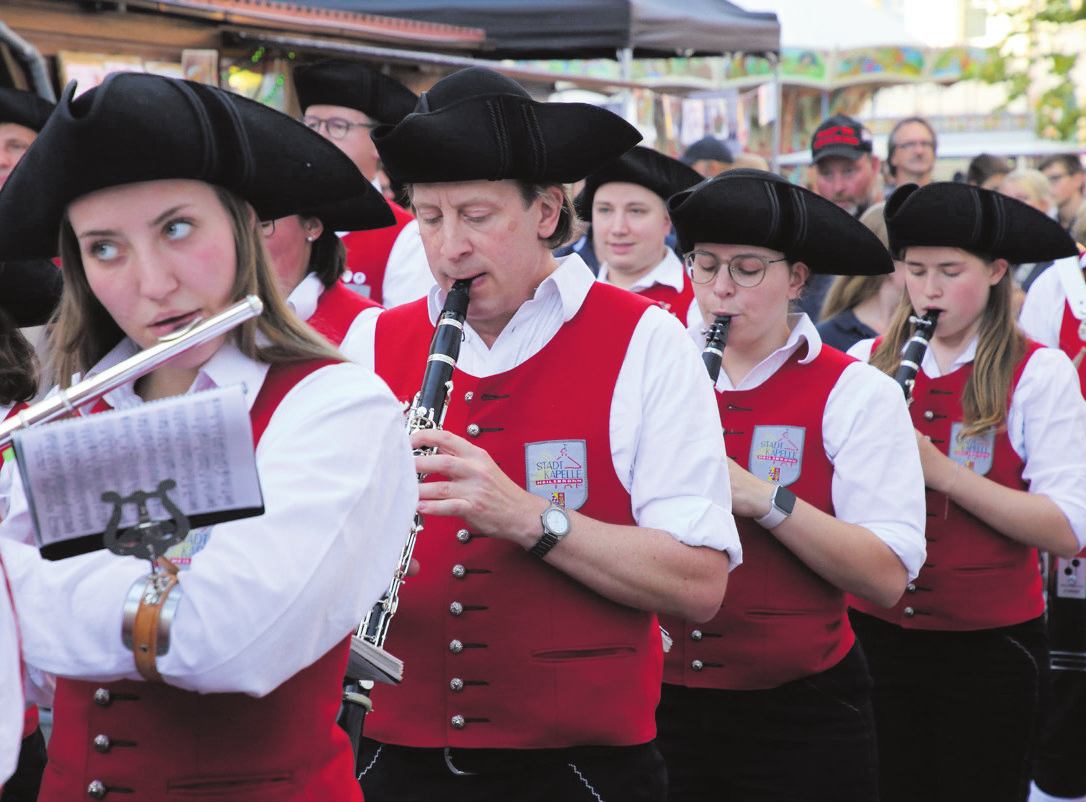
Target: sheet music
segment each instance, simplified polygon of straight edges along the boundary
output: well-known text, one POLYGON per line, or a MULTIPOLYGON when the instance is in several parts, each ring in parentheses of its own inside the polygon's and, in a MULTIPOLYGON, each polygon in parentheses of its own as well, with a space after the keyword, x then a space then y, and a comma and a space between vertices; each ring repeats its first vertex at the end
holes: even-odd
MULTIPOLYGON (((242 386, 235 385, 143 404, 135 408, 64 420, 20 431, 14 438, 14 447, 40 546, 44 549, 67 540, 103 533, 114 506, 101 500, 102 493, 110 490, 124 497, 138 491, 153 492, 164 479, 174 479, 178 485, 168 496, 196 526, 257 514, 264 508, 256 469, 251 424, 242 386)), ((148 511, 154 519, 169 517, 159 498, 148 501, 148 511)), ((125 504, 121 528, 138 522, 135 504, 125 504)), ((101 548, 101 543, 79 549, 101 548)))

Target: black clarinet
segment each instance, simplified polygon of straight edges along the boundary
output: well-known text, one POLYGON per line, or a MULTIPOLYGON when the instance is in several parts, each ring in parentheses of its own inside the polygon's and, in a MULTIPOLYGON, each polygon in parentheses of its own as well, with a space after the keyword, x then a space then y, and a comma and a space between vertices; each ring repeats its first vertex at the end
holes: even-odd
POLYGON ((721 315, 715 317, 714 321, 706 331, 706 344, 701 356, 714 385, 719 375, 722 361, 722 353, 728 337, 731 319, 731 315, 721 315))
POLYGON ((936 327, 938 318, 942 310, 934 309, 926 312, 922 317, 910 316, 909 320, 915 327, 912 337, 907 341, 903 349, 901 361, 894 378, 903 389, 907 403, 911 403, 915 379, 936 327))
MULTIPOLYGON (((371 709, 369 689, 374 681, 397 684, 402 680, 402 662, 385 651, 383 647, 389 625, 398 605, 398 591, 408 570, 418 533, 423 529, 423 517, 416 513, 396 571, 384 595, 363 619, 352 639, 339 723, 350 737, 355 751, 357 773, 361 767, 361 737, 365 714, 371 709)), ((472 279, 461 279, 453 283, 437 322, 425 368, 421 387, 407 413, 406 423, 408 434, 425 429, 441 429, 452 388, 452 377, 460 351, 472 279)), ((437 449, 426 447, 413 450, 416 457, 434 454, 437 449)), ((426 475, 418 474, 418 481, 422 481, 426 475)))

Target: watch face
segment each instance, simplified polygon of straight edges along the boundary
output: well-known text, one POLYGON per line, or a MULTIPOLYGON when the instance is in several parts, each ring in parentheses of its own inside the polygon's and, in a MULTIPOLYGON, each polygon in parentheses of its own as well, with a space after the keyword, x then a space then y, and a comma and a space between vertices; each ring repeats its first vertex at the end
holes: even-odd
POLYGON ((547 530, 557 535, 563 535, 567 533, 570 525, 568 517, 563 509, 556 507, 550 507, 544 513, 543 521, 547 530))

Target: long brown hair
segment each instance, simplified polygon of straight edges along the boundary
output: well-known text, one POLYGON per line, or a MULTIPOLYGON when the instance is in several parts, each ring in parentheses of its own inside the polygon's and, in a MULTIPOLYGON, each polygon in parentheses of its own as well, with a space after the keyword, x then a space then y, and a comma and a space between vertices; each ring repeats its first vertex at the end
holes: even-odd
MULTIPOLYGON (((242 353, 252 359, 270 364, 318 359, 344 361, 342 356, 312 329, 296 317, 277 292, 258 219, 248 203, 229 191, 215 186, 216 194, 232 223, 237 268, 230 298, 233 304, 251 293, 259 296, 265 306, 262 314, 234 329, 229 336, 242 353)), ((66 216, 61 226, 60 241, 64 286, 61 302, 53 317, 48 343, 50 374, 63 387, 71 386, 73 374, 86 372, 108 353, 125 335, 90 289, 83 266, 79 245, 69 221, 66 216)))
MULTIPOLYGON (((992 429, 1002 432, 1006 427, 1011 385, 1016 367, 1026 353, 1026 338, 1017 327, 1012 306, 1012 280, 1009 268, 995 285, 990 288, 989 298, 981 317, 977 347, 972 372, 963 390, 962 405, 964 426, 961 437, 967 437, 992 429)), ((915 313, 906 291, 887 333, 871 357, 870 363, 892 377, 900 364, 902 350, 913 331, 908 318, 915 313)), ((995 261, 992 257, 963 251, 982 260, 988 267, 995 261)))

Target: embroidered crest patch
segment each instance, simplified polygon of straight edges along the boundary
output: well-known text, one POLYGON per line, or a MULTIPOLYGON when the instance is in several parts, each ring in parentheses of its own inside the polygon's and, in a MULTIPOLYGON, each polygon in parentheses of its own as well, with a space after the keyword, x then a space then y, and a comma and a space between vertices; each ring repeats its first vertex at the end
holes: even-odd
POLYGON ((802 464, 805 433, 805 427, 782 425, 764 425, 755 427, 753 434, 748 469, 754 476, 773 483, 786 486, 794 482, 800 477, 802 464))
POLYGON ((958 422, 951 425, 950 447, 948 456, 954 461, 980 475, 986 475, 992 467, 995 433, 990 431, 962 439, 960 434, 965 424, 958 422))
POLYGON ((571 510, 579 509, 586 502, 588 493, 586 440, 555 440, 525 444, 526 474, 526 489, 534 494, 571 510))

